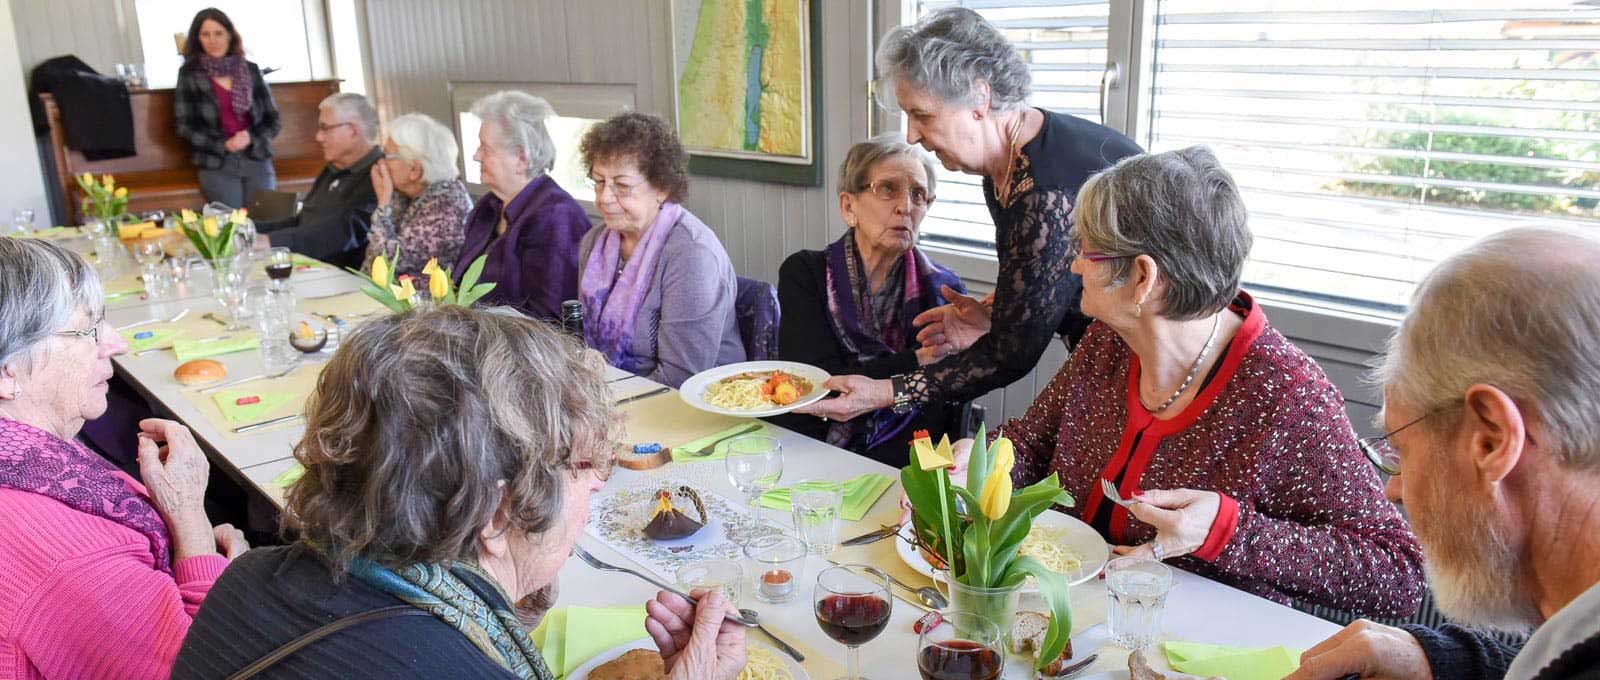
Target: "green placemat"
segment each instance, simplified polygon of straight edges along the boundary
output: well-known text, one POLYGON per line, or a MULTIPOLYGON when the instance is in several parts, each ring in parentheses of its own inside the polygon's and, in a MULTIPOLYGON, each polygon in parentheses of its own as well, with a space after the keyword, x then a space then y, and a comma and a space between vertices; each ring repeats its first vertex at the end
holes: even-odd
POLYGON ((264 420, 266 415, 294 399, 296 395, 292 393, 272 392, 243 389, 229 389, 214 393, 213 399, 223 414, 232 423, 249 423, 264 420), (259 401, 250 404, 238 405, 237 400, 252 396, 258 397, 259 401))
POLYGON ((63 226, 55 226, 48 228, 32 232, 27 235, 31 238, 52 238, 62 234, 66 231, 67 227, 63 226))
POLYGON ((185 362, 196 359, 259 348, 259 338, 251 334, 234 337, 227 339, 205 342, 179 339, 174 341, 172 347, 177 359, 181 362, 185 362))
POLYGON ((309 268, 314 269, 326 266, 326 264, 320 261, 297 253, 292 255, 292 266, 296 268, 309 268))
POLYGON ((1177 671, 1205 677, 1224 677, 1230 680, 1280 680, 1298 668, 1301 651, 1279 646, 1267 648, 1250 648, 1177 641, 1168 641, 1163 644, 1170 664, 1177 671))
POLYGON ((142 284, 136 283, 130 285, 126 284, 120 286, 110 287, 103 290, 105 301, 111 301, 123 298, 132 295, 137 295, 144 291, 142 284))
MULTIPOLYGON (((713 441, 723 438, 736 431, 749 426, 750 422, 746 421, 703 437, 672 448, 672 455, 674 462, 689 462, 720 461, 726 457, 727 445, 732 438, 719 442, 711 454, 703 456, 695 456, 680 452, 687 451, 696 451, 713 441)), ((767 434, 767 426, 763 423, 760 427, 740 434, 739 436, 767 434)))
POLYGON ((184 331, 174 328, 143 328, 141 329, 129 329, 120 332, 128 343, 131 351, 138 351, 165 346, 184 331), (136 337, 143 333, 149 333, 149 337, 141 338, 136 337))
MULTIPOLYGON (((848 521, 860 521, 874 503, 894 484, 894 478, 887 475, 876 473, 867 473, 843 482, 844 490, 844 498, 841 516, 848 521)), ((790 496, 792 487, 772 489, 761 496, 762 507, 783 511, 791 510, 790 496)))
POLYGON ((270 483, 280 488, 287 488, 302 477, 305 472, 304 468, 297 463, 273 479, 270 483))

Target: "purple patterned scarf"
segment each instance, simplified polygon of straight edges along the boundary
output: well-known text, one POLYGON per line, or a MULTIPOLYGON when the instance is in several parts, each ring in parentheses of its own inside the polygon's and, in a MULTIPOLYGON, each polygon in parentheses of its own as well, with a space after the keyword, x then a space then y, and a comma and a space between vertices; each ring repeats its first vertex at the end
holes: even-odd
MULTIPOLYGON (((944 304, 941 292, 942 284, 961 291, 960 279, 948 270, 932 262, 914 246, 904 256, 902 327, 881 323, 877 336, 868 332, 862 320, 863 314, 870 310, 866 277, 855 242, 855 230, 851 229, 827 248, 826 290, 829 322, 835 336, 847 354, 859 362, 905 351, 916 336, 909 323, 923 311, 944 304)), ((901 433, 916 415, 916 410, 899 416, 886 408, 830 426, 827 439, 830 444, 848 449, 853 440, 864 435, 867 449, 875 447, 901 433)))
POLYGON ((106 519, 144 534, 150 543, 156 569, 172 574, 172 558, 170 537, 165 523, 150 502, 127 484, 107 462, 75 442, 68 442, 37 428, 10 419, 0 418, 0 488, 8 488, 49 497, 77 511, 106 519))
POLYGON ((208 54, 201 54, 199 58, 200 67, 209 78, 231 78, 231 105, 235 113, 243 120, 250 108, 253 86, 246 60, 242 54, 232 54, 221 58, 213 57, 208 54))
POLYGON ((636 244, 633 255, 619 272, 621 235, 610 227, 602 230, 590 253, 580 279, 580 299, 584 307, 586 344, 604 354, 611 365, 635 373, 641 366, 628 355, 635 332, 634 322, 648 292, 660 252, 669 233, 685 212, 681 205, 670 201, 662 204, 658 214, 636 244))

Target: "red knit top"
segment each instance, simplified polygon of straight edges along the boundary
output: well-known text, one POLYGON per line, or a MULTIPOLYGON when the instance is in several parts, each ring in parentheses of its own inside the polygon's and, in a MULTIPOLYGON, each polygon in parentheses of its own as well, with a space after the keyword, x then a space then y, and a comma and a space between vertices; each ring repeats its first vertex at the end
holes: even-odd
MULTIPOLYGON (((1092 324, 1072 356, 1021 418, 1009 421, 1000 429, 1016 444, 1015 484, 1031 484, 1054 471, 1078 503, 1065 511, 1088 521, 1105 501, 1098 480, 1122 478, 1121 493, 1128 498, 1135 490, 1184 488, 1219 492, 1223 502, 1207 542, 1198 552, 1171 561, 1177 566, 1285 604, 1297 599, 1371 616, 1408 616, 1420 604, 1423 588, 1419 545, 1397 508, 1384 497, 1377 474, 1359 450, 1338 390, 1314 362, 1269 325, 1250 295, 1241 292, 1231 309, 1245 318, 1211 379, 1189 405, 1171 419, 1156 420, 1138 398, 1139 359, 1112 329, 1100 322, 1092 324)), ((1119 507, 1112 512, 1109 541, 1119 545, 1138 545, 1153 539, 1156 530, 1119 507)))

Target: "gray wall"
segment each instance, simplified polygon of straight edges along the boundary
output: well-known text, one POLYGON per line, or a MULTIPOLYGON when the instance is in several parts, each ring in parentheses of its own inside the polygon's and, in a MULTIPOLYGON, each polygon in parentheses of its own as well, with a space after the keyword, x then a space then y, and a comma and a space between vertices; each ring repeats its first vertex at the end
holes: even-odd
POLYGON ((39 63, 54 56, 74 54, 101 73, 114 73, 115 63, 131 63, 143 61, 134 0, 12 0, 10 12, 17 28, 17 45, 24 73, 30 72, 39 63))

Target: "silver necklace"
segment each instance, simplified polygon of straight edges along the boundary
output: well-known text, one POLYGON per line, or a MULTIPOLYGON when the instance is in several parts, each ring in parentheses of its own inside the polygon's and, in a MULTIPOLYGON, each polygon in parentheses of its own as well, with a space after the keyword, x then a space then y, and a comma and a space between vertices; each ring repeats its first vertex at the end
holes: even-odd
POLYGON ((1213 317, 1213 327, 1207 341, 1197 356, 1185 379, 1173 394, 1159 407, 1151 411, 1152 414, 1160 414, 1170 407, 1185 391, 1193 381, 1214 343, 1220 319, 1220 313, 1213 317))

